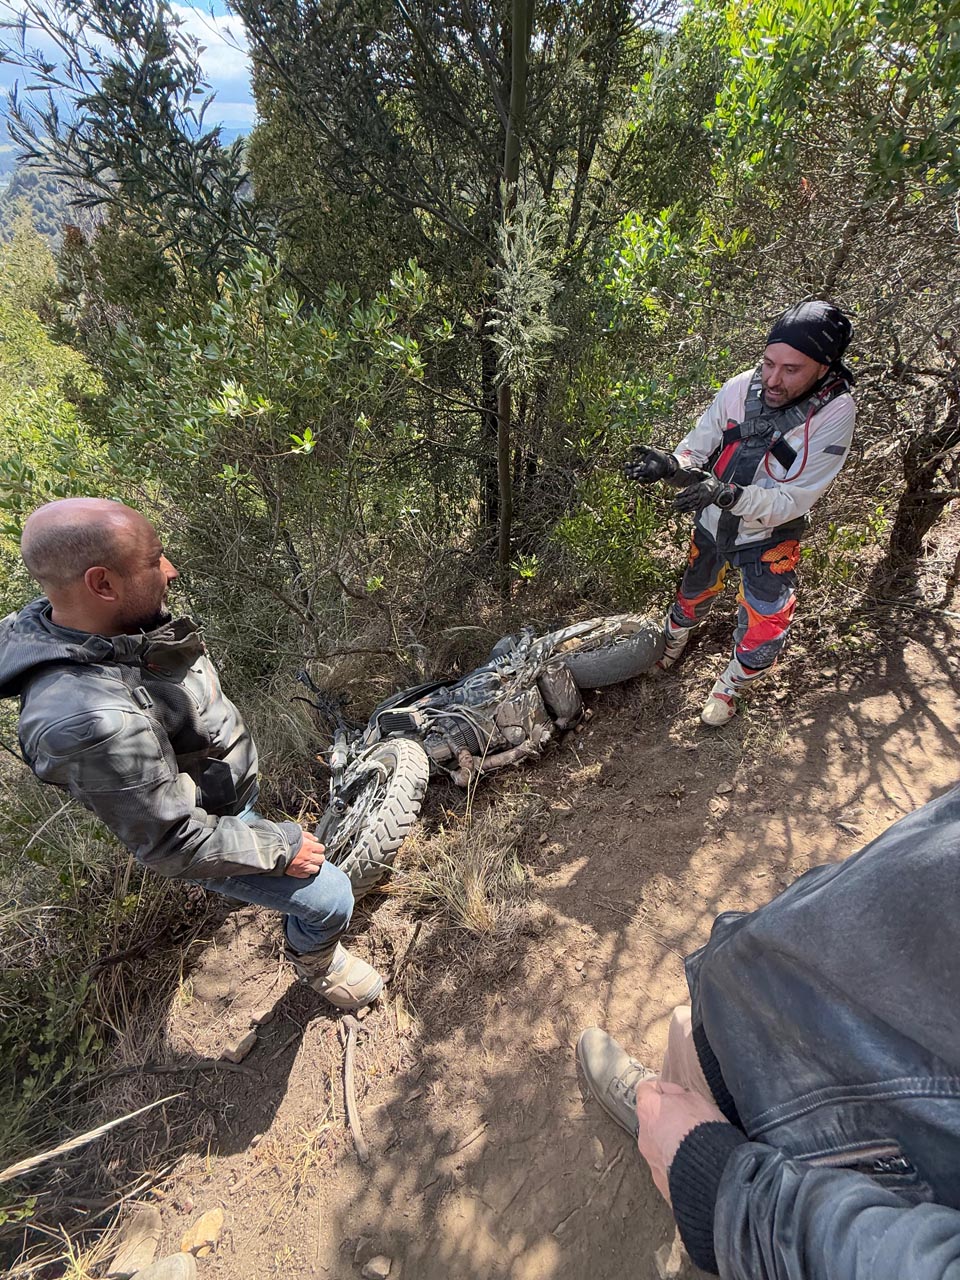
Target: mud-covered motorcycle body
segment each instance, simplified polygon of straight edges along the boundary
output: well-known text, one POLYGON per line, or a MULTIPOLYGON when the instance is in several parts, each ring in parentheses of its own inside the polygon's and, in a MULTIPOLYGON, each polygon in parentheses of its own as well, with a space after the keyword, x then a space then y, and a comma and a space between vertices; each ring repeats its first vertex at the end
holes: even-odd
POLYGON ((661 624, 639 615, 621 615, 575 624, 537 638, 531 627, 499 641, 487 663, 456 681, 437 681, 396 694, 375 709, 361 738, 364 745, 401 737, 421 742, 434 772, 444 773, 463 787, 479 776, 539 755, 551 740, 578 721, 583 711, 582 691, 627 679, 651 668, 663 650, 661 624))
MULTIPOLYGON (((348 872, 358 899, 383 877, 417 818, 431 772, 444 774, 463 787, 489 772, 539 756, 550 741, 579 720, 583 712, 582 689, 598 688, 634 677, 651 668, 664 650, 661 624, 640 615, 629 614, 577 623, 537 638, 530 627, 498 642, 487 662, 459 679, 433 681, 399 692, 378 706, 363 729, 350 729, 328 698, 314 704, 327 715, 334 712, 336 728, 329 757, 330 791, 327 807, 315 831, 329 859, 348 872)), ((304 683, 320 694, 304 674, 304 683)))

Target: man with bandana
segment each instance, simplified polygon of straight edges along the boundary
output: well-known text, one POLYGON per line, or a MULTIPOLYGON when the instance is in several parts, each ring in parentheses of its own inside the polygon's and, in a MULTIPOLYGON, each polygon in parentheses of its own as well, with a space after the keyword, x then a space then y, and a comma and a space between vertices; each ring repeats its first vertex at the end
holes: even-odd
POLYGON ((728 566, 740 573, 739 611, 732 658, 713 686, 700 716, 706 725, 721 726, 735 716, 738 698, 747 687, 772 669, 781 651, 794 616, 800 544, 811 509, 835 479, 848 456, 857 412, 851 392, 853 374, 841 361, 853 334, 850 320, 832 304, 816 301, 793 306, 780 317, 769 333, 760 365, 727 380, 704 415, 671 454, 649 447, 624 468, 628 477, 643 483, 663 481, 680 489, 673 506, 696 517, 686 567, 676 599, 664 622, 666 648, 658 666, 672 668, 724 586, 728 566))
POLYGON ((166 593, 178 575, 149 520, 119 502, 77 497, 43 505, 26 520, 21 541, 23 562, 46 595, 0 622, 0 697, 20 697, 19 737, 24 758, 41 781, 56 785, 94 813, 142 864, 165 876, 185 879, 232 898, 282 911, 287 955, 299 976, 339 1009, 357 1009, 375 1000, 383 985, 380 974, 340 943, 355 904, 349 877, 324 858, 324 846, 295 822, 267 820, 256 811, 258 758, 254 742, 237 708, 225 696, 194 621, 170 618, 166 593))

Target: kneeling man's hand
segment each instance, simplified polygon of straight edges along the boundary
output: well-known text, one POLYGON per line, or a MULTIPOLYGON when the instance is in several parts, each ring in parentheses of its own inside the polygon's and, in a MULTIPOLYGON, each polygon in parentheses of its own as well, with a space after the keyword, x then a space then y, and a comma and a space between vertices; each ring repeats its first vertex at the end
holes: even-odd
POLYGON ((684 1138, 699 1124, 719 1121, 726 1123, 726 1119, 716 1106, 699 1094, 672 1083, 652 1077, 637 1084, 638 1148, 649 1165, 655 1185, 669 1203, 669 1169, 684 1138))
POLYGON ((304 830, 302 843, 300 848, 285 870, 285 874, 298 878, 309 878, 319 872, 320 867, 324 861, 324 845, 315 839, 313 835, 304 830))

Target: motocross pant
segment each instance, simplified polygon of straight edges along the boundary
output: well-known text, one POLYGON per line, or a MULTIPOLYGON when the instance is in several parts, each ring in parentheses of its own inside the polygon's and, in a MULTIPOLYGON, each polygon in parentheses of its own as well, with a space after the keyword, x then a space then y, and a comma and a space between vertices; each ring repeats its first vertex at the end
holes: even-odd
POLYGON ((706 617, 718 594, 723 590, 728 566, 736 569, 740 575, 738 619, 734 634, 734 656, 747 672, 765 671, 774 665, 783 647, 796 609, 797 566, 800 558, 800 545, 795 539, 775 544, 741 547, 723 553, 708 532, 696 524, 691 538, 686 569, 669 617, 674 629, 692 628, 706 617))

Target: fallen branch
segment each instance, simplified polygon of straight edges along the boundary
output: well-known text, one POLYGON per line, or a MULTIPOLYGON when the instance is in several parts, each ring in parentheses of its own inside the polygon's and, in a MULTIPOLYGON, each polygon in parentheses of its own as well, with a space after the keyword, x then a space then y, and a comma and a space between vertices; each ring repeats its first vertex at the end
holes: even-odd
POLYGON ((416 925, 400 959, 396 964, 394 968, 388 984, 391 988, 395 985, 398 978, 404 970, 419 937, 423 925, 423 921, 419 920, 416 925))
POLYGON ((355 1088, 355 1050, 359 1024, 356 1018, 348 1014, 341 1020, 340 1029, 345 1046, 344 1063, 344 1089, 345 1103, 348 1121, 358 1157, 361 1163, 367 1163, 369 1156, 368 1148, 362 1135, 356 1101, 355 1088))
POLYGON ((877 608, 886 605, 936 616, 941 616, 960 620, 960 612, 920 605, 903 600, 881 597, 876 597, 877 608))
POLYGON ((263 1080, 263 1075, 254 1069, 224 1060, 207 1060, 190 1063, 174 1064, 145 1064, 114 1070, 96 1078, 97 1083, 130 1075, 153 1074, 175 1074, 183 1072, 227 1071, 245 1075, 257 1080, 263 1080))
POLYGON ((474 1143, 485 1131, 487 1127, 487 1122, 483 1121, 472 1131, 449 1151, 447 1155, 453 1155, 458 1153, 474 1143))
POLYGON ((24 1175, 55 1157, 80 1148, 104 1135, 111 1130, 166 1103, 185 1095, 176 1094, 155 1101, 133 1112, 104 1124, 67 1141, 47 1151, 23 1160, 0 1171, 0 1183, 5 1182, 24 1175))

